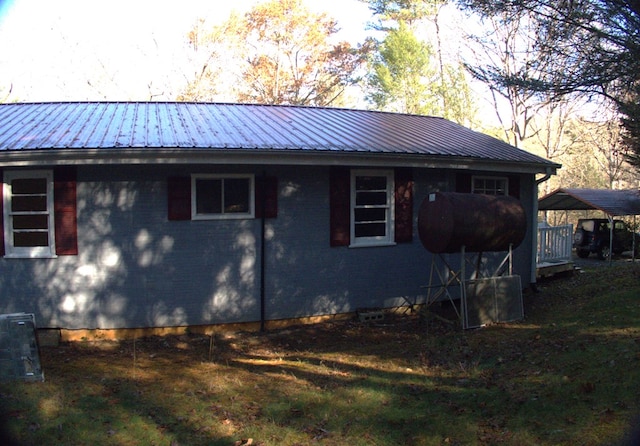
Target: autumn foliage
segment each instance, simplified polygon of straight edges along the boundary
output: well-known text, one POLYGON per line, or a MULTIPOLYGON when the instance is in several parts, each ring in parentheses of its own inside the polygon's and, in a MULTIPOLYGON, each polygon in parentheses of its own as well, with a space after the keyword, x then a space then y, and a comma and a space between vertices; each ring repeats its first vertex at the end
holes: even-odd
MULTIPOLYGON (((275 0, 258 4, 243 16, 232 15, 224 24, 211 31, 194 29, 190 35, 192 46, 196 43, 210 55, 214 54, 216 60, 224 59, 229 65, 210 80, 214 84, 221 82, 221 76, 234 76, 233 87, 237 102, 249 103, 324 106, 334 104, 348 85, 353 85, 358 81, 360 68, 365 62, 370 46, 367 42, 354 49, 348 42, 335 42, 335 34, 339 31, 336 21, 326 14, 312 12, 299 0, 275 0)), ((193 81, 182 99, 193 99, 194 87, 193 81)), ((207 62, 206 71, 212 69, 207 62)))

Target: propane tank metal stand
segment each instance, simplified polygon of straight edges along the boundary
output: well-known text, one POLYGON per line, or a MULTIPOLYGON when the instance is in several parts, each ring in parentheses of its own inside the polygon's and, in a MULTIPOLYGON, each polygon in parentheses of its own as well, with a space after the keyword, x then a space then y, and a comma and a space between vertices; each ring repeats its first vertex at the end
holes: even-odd
MULTIPOLYGON (((432 258, 429 277, 429 284, 423 288, 427 289, 425 304, 427 311, 435 302, 449 301, 452 305, 461 324, 463 329, 473 328, 484 324, 469 316, 469 297, 475 297, 487 288, 487 282, 495 294, 496 282, 501 277, 513 282, 510 278, 516 277, 518 286, 520 282, 519 276, 513 276, 513 260, 512 245, 509 245, 509 249, 492 273, 483 273, 482 266, 482 252, 466 253, 465 246, 461 246, 459 268, 452 267, 452 263, 441 253, 434 254, 432 258), (459 305, 455 302, 459 300, 459 305)), ((491 315, 497 315, 500 311, 493 310, 491 315)), ((492 302, 493 306, 497 306, 497 302, 492 302)), ((500 319, 496 317, 491 319, 500 319)))

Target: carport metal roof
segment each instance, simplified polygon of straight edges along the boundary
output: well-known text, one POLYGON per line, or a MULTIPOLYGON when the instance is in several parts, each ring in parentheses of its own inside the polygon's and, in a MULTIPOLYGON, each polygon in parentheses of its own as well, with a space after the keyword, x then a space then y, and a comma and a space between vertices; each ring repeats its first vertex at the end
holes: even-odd
POLYGON ((538 209, 542 211, 553 210, 599 210, 610 216, 617 216, 640 215, 640 191, 636 190, 613 190, 591 189, 565 188, 560 188, 539 199, 538 209))

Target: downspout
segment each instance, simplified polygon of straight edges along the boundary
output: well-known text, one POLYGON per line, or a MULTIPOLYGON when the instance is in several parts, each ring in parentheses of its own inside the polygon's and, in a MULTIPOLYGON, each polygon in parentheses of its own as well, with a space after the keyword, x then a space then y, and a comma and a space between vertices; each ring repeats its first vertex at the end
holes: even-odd
POLYGON ((538 211, 538 197, 539 185, 548 180, 552 175, 552 169, 548 166, 545 174, 542 178, 535 180, 535 186, 533 192, 533 212, 531 217, 532 221, 532 231, 531 272, 530 283, 531 289, 535 292, 537 292, 537 260, 538 238, 538 221, 537 217, 538 211))
POLYGON ((266 216, 266 193, 265 189, 266 185, 266 173, 263 172, 260 182, 261 182, 260 187, 262 191, 261 204, 260 202, 261 212, 261 224, 260 247, 260 331, 265 332, 265 309, 266 305, 265 290, 265 252, 266 216))
POLYGON ((633 233, 632 242, 632 263, 635 263, 636 257, 636 246, 637 242, 636 231, 637 228, 636 223, 636 215, 634 215, 633 218, 633 228, 632 235, 633 233))

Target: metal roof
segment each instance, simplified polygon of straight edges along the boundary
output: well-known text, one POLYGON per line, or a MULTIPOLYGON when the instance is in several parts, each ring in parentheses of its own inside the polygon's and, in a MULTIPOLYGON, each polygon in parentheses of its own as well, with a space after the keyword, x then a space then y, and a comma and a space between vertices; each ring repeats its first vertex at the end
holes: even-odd
POLYGON ((542 211, 547 210, 599 210, 611 216, 640 215, 640 191, 636 190, 613 190, 591 189, 560 188, 539 199, 538 209, 542 211))
POLYGON ((22 103, 0 104, 0 161, 19 151, 25 160, 36 151, 61 151, 75 150, 104 155, 103 148, 113 155, 119 149, 134 149, 147 152, 164 149, 185 149, 238 151, 287 153, 294 152, 335 154, 398 155, 412 155, 420 158, 443 157, 526 165, 535 172, 555 171, 558 165, 487 135, 474 131, 442 118, 372 111, 309 107, 240 104, 170 102, 58 102, 54 103, 22 103))

